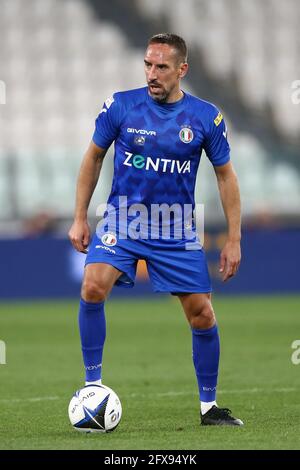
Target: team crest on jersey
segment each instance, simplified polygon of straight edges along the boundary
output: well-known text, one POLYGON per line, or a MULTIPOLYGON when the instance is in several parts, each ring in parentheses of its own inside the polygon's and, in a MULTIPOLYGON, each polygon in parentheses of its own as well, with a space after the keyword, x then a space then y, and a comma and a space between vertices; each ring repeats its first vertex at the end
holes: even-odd
POLYGON ((188 127, 184 127, 180 130, 179 134, 180 140, 184 143, 189 143, 193 140, 194 136, 192 129, 188 127))
POLYGON ((117 241, 117 238, 115 234, 111 232, 106 232, 101 238, 102 243, 106 246, 112 246, 116 245, 117 241))

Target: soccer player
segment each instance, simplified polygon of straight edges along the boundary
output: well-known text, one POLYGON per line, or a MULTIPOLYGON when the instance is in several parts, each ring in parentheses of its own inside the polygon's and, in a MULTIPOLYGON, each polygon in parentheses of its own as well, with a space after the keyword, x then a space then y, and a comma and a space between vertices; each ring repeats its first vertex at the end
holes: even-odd
POLYGON ((83 357, 86 373, 86 384, 101 384, 102 355, 106 332, 104 308, 105 300, 114 285, 133 287, 138 259, 146 260, 150 279, 155 292, 169 292, 179 298, 191 328, 193 359, 200 397, 200 421, 202 425, 243 425, 241 420, 233 417, 229 409, 219 407, 216 402, 216 395, 219 360, 219 335, 211 299, 211 285, 204 252, 198 241, 192 212, 195 206, 194 189, 202 148, 213 165, 228 227, 227 239, 220 255, 220 272, 224 282, 235 275, 240 264, 240 199, 237 178, 231 162, 226 128, 222 114, 214 105, 181 90, 180 83, 188 70, 186 42, 177 35, 166 33, 153 36, 149 41, 144 60, 147 87, 116 93, 106 101, 97 119, 92 141, 84 157, 78 177, 75 216, 69 235, 75 250, 87 253, 79 311, 79 325, 83 357), (103 160, 108 149, 114 141, 115 148, 113 180, 105 217, 91 240, 87 216, 88 206, 99 177, 103 160), (161 207, 170 209, 172 217, 158 217, 161 207), (187 217, 181 217, 186 206, 187 217), (142 212, 143 218, 136 215, 142 212), (170 233, 166 235, 166 227, 170 233))

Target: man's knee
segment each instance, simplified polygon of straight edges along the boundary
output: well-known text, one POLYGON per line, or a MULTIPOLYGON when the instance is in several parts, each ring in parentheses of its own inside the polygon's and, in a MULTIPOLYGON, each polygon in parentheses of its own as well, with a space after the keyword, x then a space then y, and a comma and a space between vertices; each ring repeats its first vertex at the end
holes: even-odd
POLYGON ((105 301, 108 294, 107 289, 100 283, 93 280, 88 279, 84 279, 82 286, 81 293, 81 297, 87 302, 101 302, 105 301))
POLYGON ((88 264, 85 269, 81 292, 82 299, 88 302, 101 302, 105 301, 111 290, 116 280, 121 274, 121 272, 112 266, 104 263, 97 263, 93 264, 88 264))
POLYGON ((195 329, 207 329, 212 327, 216 322, 216 321, 213 308, 210 301, 208 301, 201 305, 197 308, 196 307, 191 315, 190 314, 189 320, 191 327, 195 329))

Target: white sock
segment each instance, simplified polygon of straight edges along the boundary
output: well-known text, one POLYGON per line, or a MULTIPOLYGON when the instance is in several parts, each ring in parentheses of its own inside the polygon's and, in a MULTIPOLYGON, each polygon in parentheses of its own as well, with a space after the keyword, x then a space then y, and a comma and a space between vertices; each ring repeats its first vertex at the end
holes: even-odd
POLYGON ((102 385, 102 383, 101 379, 98 380, 90 382, 86 381, 85 384, 85 386, 94 385, 102 385))
POLYGON ((216 401, 208 402, 202 402, 201 400, 201 414, 203 415, 209 411, 214 405, 217 406, 217 405, 216 401))

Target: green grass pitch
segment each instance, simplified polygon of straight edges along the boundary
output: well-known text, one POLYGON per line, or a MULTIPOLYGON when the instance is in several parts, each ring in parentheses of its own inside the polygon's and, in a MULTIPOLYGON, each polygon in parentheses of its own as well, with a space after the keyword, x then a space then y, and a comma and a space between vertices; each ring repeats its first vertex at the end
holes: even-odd
POLYGON ((6 342, 7 364, 0 367, 0 449, 245 449, 300 449, 300 365, 294 365, 291 360, 293 340, 300 339, 300 297, 221 298, 215 295, 214 303, 221 334, 221 354, 218 405, 231 408, 234 415, 245 421, 245 427, 199 427, 199 405, 191 355, 191 335, 177 299, 169 298, 132 301, 111 301, 107 303, 107 340, 104 353, 103 382, 115 390, 122 401, 123 415, 120 425, 114 433, 82 435, 71 428, 67 414, 68 403, 74 391, 83 385, 83 371, 77 325, 77 302, 64 302, 0 304, 0 339, 6 342))

